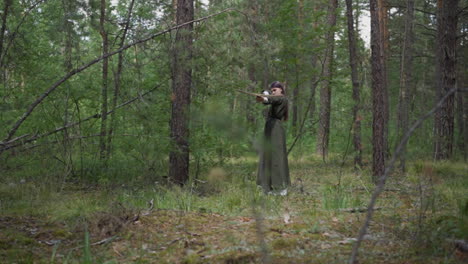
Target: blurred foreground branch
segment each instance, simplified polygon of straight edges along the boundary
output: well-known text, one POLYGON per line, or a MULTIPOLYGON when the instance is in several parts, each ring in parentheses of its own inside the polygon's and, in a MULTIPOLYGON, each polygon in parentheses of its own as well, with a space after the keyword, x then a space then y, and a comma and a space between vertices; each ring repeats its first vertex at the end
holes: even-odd
POLYGON ((445 94, 433 108, 428 112, 416 121, 413 124, 404 135, 390 161, 388 166, 385 169, 384 174, 380 177, 377 185, 372 195, 371 199, 367 208, 367 215, 365 221, 360 230, 356 241, 353 247, 352 253, 348 263, 351 264, 357 263, 358 250, 364 237, 366 233, 373 215, 374 211, 374 207, 377 199, 384 189, 385 183, 388 176, 393 169, 396 161, 402 151, 407 143, 410 137, 416 129, 420 127, 423 122, 437 111, 448 98, 457 92, 467 92, 467 89, 460 89, 454 88, 445 94))

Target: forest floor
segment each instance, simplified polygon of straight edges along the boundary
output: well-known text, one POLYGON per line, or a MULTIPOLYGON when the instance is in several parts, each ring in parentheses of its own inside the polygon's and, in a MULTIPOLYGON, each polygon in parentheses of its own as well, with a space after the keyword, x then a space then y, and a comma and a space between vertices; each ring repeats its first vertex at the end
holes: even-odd
MULTIPOLYGON (((233 160, 201 174, 199 184, 182 188, 165 186, 156 182, 142 186, 97 186, 91 187, 68 183, 53 192, 46 184, 27 179, 3 180, 0 187, 0 263, 347 263, 356 237, 366 215, 364 211, 374 187, 366 170, 356 174, 349 165, 339 166, 340 162, 325 163, 312 157, 290 160, 292 185, 287 196, 264 195, 255 185, 255 159, 233 160)), ((468 165, 464 163, 439 163, 415 162, 406 176, 393 174, 378 201, 374 216, 359 252, 359 263, 468 263, 468 253, 457 248, 452 241, 468 239, 468 165)))

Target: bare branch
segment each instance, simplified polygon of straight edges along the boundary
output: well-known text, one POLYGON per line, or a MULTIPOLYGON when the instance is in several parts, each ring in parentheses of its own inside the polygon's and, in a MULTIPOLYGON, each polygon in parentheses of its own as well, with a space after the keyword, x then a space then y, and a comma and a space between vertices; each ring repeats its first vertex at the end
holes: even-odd
MULTIPOLYGON (((100 57, 95 59, 80 67, 73 70, 56 82, 33 102, 28 108, 26 112, 22 116, 13 126, 6 137, 3 142, 9 141, 14 135, 23 122, 26 120, 35 108, 38 105, 51 93, 58 87, 67 80, 76 74, 82 71, 106 58, 110 57, 138 44, 154 39, 156 37, 167 33, 180 28, 189 24, 196 23, 202 21, 229 11, 237 11, 234 9, 229 8, 224 10, 204 17, 171 27, 163 31, 153 34, 148 37, 134 42, 126 45, 119 49, 110 53, 105 54, 100 57)), ((3 150, 0 150, 0 154, 1 154, 3 150)))
MULTIPOLYGON (((434 15, 435 16, 436 14, 432 12, 426 10, 415 8, 414 10, 422 13, 430 15, 434 15)), ((405 9, 408 7, 401 5, 389 5, 389 8, 396 8, 405 9)))
MULTIPOLYGON (((12 149, 34 141, 38 139, 46 137, 64 130, 75 126, 90 120, 99 118, 102 116, 99 114, 95 114, 79 121, 72 123, 68 124, 64 126, 40 135, 35 135, 26 140, 24 140, 14 145, 9 145, 15 142, 22 138, 28 136, 29 134, 21 136, 12 140, 5 142, 0 142, 0 146, 1 145, 5 146, 0 150, 0 154, 1 153, 6 150, 12 149)), ((107 114, 113 114, 116 110, 136 101, 147 95, 155 90, 161 86, 159 84, 152 89, 134 98, 119 105, 115 108, 107 112, 107 114)))
POLYGON ((427 30, 436 32, 437 30, 433 28, 432 28, 420 23, 415 23, 415 25, 425 28, 427 30))
POLYGON ((4 66, 4 58, 5 58, 8 51, 20 28, 24 22, 26 18, 33 9, 34 9, 40 4, 47 1, 48 0, 39 0, 30 7, 24 14, 21 20, 18 24, 15 29, 11 34, 11 36, 9 39, 7 46, 6 46, 4 51, 0 49, 1 54, 0 55, 0 68, 4 66))
MULTIPOLYGON (((305 122, 307 118, 309 112, 312 105, 312 102, 315 95, 315 88, 313 94, 312 92, 309 98, 309 102, 306 110, 304 114, 300 128, 298 133, 293 142, 289 148, 287 152, 287 156, 290 153, 300 137, 303 135, 303 129, 305 125, 305 122)), ((323 63, 321 63, 321 71, 320 75, 317 79, 312 85, 314 87, 315 87, 319 84, 318 83, 324 80, 323 77, 324 70, 323 63)), ((320 121, 318 120, 312 125, 314 125, 320 121)))

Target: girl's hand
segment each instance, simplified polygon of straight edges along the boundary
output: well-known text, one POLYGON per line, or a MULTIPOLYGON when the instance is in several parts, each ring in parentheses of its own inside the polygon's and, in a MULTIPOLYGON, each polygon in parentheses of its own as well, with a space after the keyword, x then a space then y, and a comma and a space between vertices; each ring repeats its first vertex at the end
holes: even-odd
POLYGON ((258 96, 256 98, 257 103, 258 102, 264 102, 264 97, 258 96))

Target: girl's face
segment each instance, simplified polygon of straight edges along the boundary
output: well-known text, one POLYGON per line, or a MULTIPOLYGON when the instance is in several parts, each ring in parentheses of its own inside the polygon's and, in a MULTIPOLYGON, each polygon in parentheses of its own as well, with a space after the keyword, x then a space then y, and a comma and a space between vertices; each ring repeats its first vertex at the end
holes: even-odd
POLYGON ((271 94, 277 96, 282 95, 282 89, 280 88, 274 87, 276 88, 271 88, 271 94))

